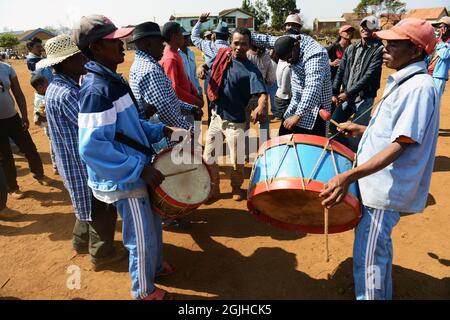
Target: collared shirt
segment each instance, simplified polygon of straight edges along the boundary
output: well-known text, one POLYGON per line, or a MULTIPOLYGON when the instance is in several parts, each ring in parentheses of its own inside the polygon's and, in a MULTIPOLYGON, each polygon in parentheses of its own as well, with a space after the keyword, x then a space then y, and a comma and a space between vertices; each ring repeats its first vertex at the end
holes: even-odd
MULTIPOLYGON (((328 55, 327 51, 316 41, 312 38, 302 33, 300 41, 300 57, 299 62, 291 66, 292 74, 291 84, 292 96, 290 104, 284 115, 285 120, 294 115, 300 116, 300 121, 296 126, 310 130, 314 127, 320 108, 324 108, 331 113, 331 101, 332 91, 331 78, 328 55)), ((278 37, 267 35, 252 33, 252 40, 258 46, 269 48, 273 47, 278 37)))
POLYGON ((191 128, 191 124, 184 119, 181 110, 189 112, 192 110, 192 106, 178 99, 172 86, 171 80, 167 76, 164 70, 158 62, 150 55, 142 51, 137 50, 134 62, 130 70, 130 85, 139 105, 139 112, 142 119, 144 119, 144 106, 146 103, 156 106, 158 116, 161 122, 168 126, 178 127, 186 129, 191 128))
POLYGON ((184 66, 183 60, 181 56, 178 51, 175 51, 166 46, 164 50, 164 54, 162 58, 159 62, 163 68, 165 72, 172 82, 172 86, 177 96, 180 100, 190 104, 195 104, 198 98, 198 94, 197 90, 189 79, 184 66))
POLYGON ((200 38, 201 32, 201 23, 202 22, 198 21, 192 30, 191 39, 194 45, 201 50, 204 54, 205 61, 209 68, 211 68, 215 58, 217 56, 219 49, 223 48, 227 48, 230 46, 228 41, 218 39, 215 41, 204 40, 200 38))
POLYGON ((434 164, 439 125, 439 100, 434 83, 430 75, 426 74, 426 62, 418 62, 409 65, 388 77, 386 87, 382 98, 360 142, 357 154, 358 165, 363 164, 401 137, 415 142, 407 146, 399 158, 385 168, 359 180, 359 184, 363 205, 377 209, 384 209, 402 212, 422 212, 426 204, 434 164), (414 76, 399 85, 401 81, 418 72, 425 73, 414 76))
POLYGON ((356 50, 354 60, 351 69, 347 85, 346 86, 349 90, 353 85, 353 84, 357 82, 363 75, 362 73, 361 75, 361 70, 364 60, 369 48, 371 48, 374 43, 374 42, 369 40, 366 44, 363 44, 360 40, 355 46, 356 50))
POLYGON ((183 61, 184 67, 189 79, 197 89, 198 94, 201 98, 202 94, 202 88, 198 79, 196 62, 194 53, 189 47, 186 48, 187 54, 185 53, 180 49, 178 51, 183 61))
POLYGON ((45 98, 46 102, 46 112, 50 138, 55 155, 58 171, 62 178, 65 186, 69 193, 75 212, 77 219, 84 221, 91 221, 92 193, 88 185, 88 177, 86 167, 79 154, 78 126, 79 102, 79 86, 73 79, 61 74, 56 74, 53 80, 48 87, 45 98))
POLYGON ((437 44, 435 51, 435 55, 437 55, 437 59, 434 67, 432 76, 439 79, 448 80, 448 76, 450 67, 450 39, 445 42, 441 41, 437 44))

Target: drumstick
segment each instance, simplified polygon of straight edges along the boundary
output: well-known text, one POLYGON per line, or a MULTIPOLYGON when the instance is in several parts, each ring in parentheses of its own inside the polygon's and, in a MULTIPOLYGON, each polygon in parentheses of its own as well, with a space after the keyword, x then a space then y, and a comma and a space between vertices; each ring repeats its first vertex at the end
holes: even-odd
POLYGON ((179 175, 183 174, 197 170, 197 168, 192 168, 187 170, 186 170, 173 173, 169 174, 165 174, 164 176, 165 178, 179 175))
POLYGON ((325 121, 329 121, 330 122, 337 127, 339 126, 339 122, 338 124, 334 119, 333 120, 331 114, 326 110, 325 109, 321 109, 319 112, 320 117, 325 121))

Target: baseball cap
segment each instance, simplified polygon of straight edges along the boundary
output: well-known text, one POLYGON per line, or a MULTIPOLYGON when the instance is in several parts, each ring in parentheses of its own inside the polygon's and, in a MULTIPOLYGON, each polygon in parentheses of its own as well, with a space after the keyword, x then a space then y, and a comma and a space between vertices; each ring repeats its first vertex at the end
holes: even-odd
POLYGON ((378 30, 379 28, 379 23, 378 19, 374 16, 367 16, 360 22, 360 26, 364 26, 362 25, 366 24, 366 27, 370 30, 378 30))
POLYGON ((437 23, 432 24, 433 27, 438 27, 442 24, 445 24, 450 27, 450 17, 448 16, 444 16, 446 17, 442 17, 437 23))
POLYGON ((374 34, 379 38, 385 40, 409 40, 416 45, 420 46, 425 49, 428 54, 432 53, 434 49, 436 44, 436 40, 435 36, 434 29, 430 23, 424 20, 415 18, 408 18, 401 21, 390 29, 377 32, 374 34))
POLYGON ((339 33, 349 31, 353 31, 355 30, 353 26, 349 25, 345 25, 343 26, 339 29, 339 33))
POLYGON ((88 47, 92 43, 102 39, 119 39, 124 38, 128 36, 133 32, 134 28, 118 28, 113 24, 111 20, 104 16, 95 14, 96 15, 83 16, 80 20, 79 25, 74 29, 73 34, 73 40, 77 46, 81 49, 88 47))

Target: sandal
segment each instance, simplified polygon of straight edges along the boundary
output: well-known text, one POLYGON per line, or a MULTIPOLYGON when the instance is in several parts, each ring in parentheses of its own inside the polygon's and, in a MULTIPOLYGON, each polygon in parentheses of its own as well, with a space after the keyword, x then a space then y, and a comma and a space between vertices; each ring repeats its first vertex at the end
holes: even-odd
POLYGON ((143 300, 170 300, 170 297, 167 291, 164 290, 157 287, 155 287, 155 291, 149 295, 144 298, 143 300))
POLYGON ((166 276, 171 274, 175 272, 176 271, 174 267, 167 262, 163 262, 163 268, 161 272, 157 272, 155 276, 155 278, 163 276, 166 276))

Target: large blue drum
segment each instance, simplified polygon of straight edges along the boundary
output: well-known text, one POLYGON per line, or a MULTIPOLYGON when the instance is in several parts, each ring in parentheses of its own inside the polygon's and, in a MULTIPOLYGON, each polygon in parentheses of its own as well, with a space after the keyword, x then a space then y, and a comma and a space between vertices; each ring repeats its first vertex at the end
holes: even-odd
MULTIPOLYGON (((330 141, 326 138, 312 135, 294 134, 274 138, 266 142, 260 149, 252 171, 248 192, 247 208, 261 220, 283 229, 308 233, 324 233, 325 225, 324 207, 320 204, 323 199, 318 196, 325 184, 333 177, 352 168, 355 162, 355 154, 345 146, 335 141, 330 141)), ((348 193, 339 204, 328 210, 328 233, 337 233, 352 229, 358 224, 361 214, 361 205, 359 199, 359 191, 357 183, 352 183, 349 188, 348 193)))

